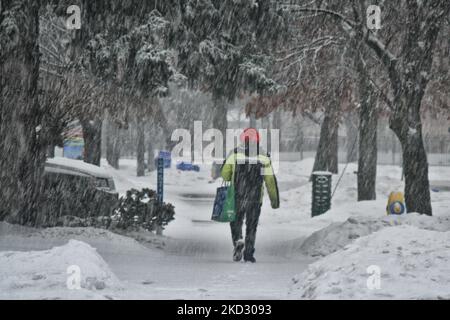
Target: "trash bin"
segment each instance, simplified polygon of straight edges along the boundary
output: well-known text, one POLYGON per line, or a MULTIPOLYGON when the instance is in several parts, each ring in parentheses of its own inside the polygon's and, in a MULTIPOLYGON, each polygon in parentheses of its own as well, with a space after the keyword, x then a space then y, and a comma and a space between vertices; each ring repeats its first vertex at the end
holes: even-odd
POLYGON ((331 201, 332 179, 332 173, 328 172, 321 172, 313 172, 312 177, 313 186, 312 187, 312 216, 314 217, 323 214, 328 211, 331 207, 331 201))

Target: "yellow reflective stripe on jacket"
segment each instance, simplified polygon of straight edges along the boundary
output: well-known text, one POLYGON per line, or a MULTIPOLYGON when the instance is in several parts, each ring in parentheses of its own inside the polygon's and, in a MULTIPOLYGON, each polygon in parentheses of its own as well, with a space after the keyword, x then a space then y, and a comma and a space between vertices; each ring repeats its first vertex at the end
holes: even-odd
MULTIPOLYGON (((258 161, 262 164, 263 168, 263 172, 262 172, 269 197, 273 208, 279 208, 279 192, 275 175, 271 163, 270 158, 264 155, 258 155, 258 161)), ((234 174, 235 170, 235 166, 240 160, 243 161, 246 159, 245 154, 238 152, 230 155, 226 160, 222 168, 221 172, 222 178, 226 181, 232 181, 234 174)), ((262 203, 263 193, 262 191, 260 200, 262 203)), ((264 192, 264 184, 263 186, 263 190, 264 192)))

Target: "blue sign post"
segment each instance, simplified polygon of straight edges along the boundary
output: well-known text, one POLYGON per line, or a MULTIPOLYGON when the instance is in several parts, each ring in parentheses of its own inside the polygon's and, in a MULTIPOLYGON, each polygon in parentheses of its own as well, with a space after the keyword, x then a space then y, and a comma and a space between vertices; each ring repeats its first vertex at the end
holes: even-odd
MULTIPOLYGON (((158 157, 157 162, 157 197, 158 203, 162 208, 163 200, 163 195, 164 187, 163 189, 164 181, 164 166, 165 168, 164 158, 160 157, 158 157)), ((163 230, 162 226, 161 225, 157 225, 156 230, 156 234, 162 236, 163 230)))
POLYGON ((164 190, 163 186, 164 180, 164 158, 160 157, 159 156, 157 163, 157 195, 158 203, 161 204, 163 203, 163 194, 164 190))

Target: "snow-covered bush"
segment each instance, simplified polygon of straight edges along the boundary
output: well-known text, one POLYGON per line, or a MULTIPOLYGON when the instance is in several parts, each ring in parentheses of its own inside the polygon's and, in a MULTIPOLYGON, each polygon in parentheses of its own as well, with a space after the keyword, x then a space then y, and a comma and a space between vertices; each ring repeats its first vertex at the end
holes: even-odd
POLYGON ((112 217, 112 222, 111 227, 116 227, 121 229, 138 228, 143 228, 149 231, 155 231, 158 226, 164 228, 170 221, 174 220, 174 206, 166 203, 160 204, 157 199, 156 192, 149 189, 142 189, 141 191, 134 189, 128 190, 125 196, 120 198, 118 207, 112 217))

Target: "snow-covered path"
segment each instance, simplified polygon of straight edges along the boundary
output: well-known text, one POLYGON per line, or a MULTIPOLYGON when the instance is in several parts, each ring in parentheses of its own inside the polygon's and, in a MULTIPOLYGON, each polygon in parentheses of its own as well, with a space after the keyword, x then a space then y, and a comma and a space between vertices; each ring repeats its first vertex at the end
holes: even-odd
POLYGON ((138 298, 193 299, 281 299, 286 296, 286 289, 290 284, 293 274, 306 268, 307 262, 299 260, 295 262, 289 259, 278 259, 263 256, 255 265, 240 263, 234 263, 227 257, 202 257, 166 255, 156 258, 152 255, 141 254, 137 255, 127 253, 105 258, 119 279, 126 281, 135 288, 135 293, 130 295, 138 298))
MULTIPOLYGON (((179 172, 170 170, 166 172, 165 193, 165 200, 175 205, 177 218, 167 228, 164 234, 169 238, 165 242, 164 254, 155 261, 151 255, 137 256, 132 260, 141 262, 134 265, 127 262, 125 257, 114 256, 106 259, 113 266, 117 266, 116 274, 120 279, 129 281, 135 284, 147 283, 152 297, 173 298, 193 298, 254 299, 279 299, 286 296, 286 288, 292 280, 292 275, 305 269, 311 259, 299 255, 292 256, 288 250, 290 246, 283 246, 284 242, 300 237, 295 230, 282 224, 275 224, 265 221, 263 212, 257 238, 257 263, 253 265, 242 263, 233 263, 232 258, 232 249, 229 225, 210 221, 211 212, 217 183, 208 183, 208 173, 205 169, 201 173, 179 172)), ((133 178, 134 162, 129 167, 125 162, 120 171, 113 171, 120 193, 132 187, 154 187, 156 182, 154 175, 144 178, 133 178)), ((280 184, 283 191, 306 183, 306 178, 300 181, 280 184)))
MULTIPOLYGON (((132 298, 141 299, 278 299, 286 297, 286 289, 290 284, 293 275, 305 269, 310 260, 306 258, 295 259, 274 255, 268 250, 259 255, 257 264, 235 263, 231 261, 231 254, 220 241, 207 243, 194 240, 167 239, 164 250, 155 248, 154 244, 143 245, 132 239, 101 230, 88 228, 57 228, 40 231, 32 229, 20 228, 2 225, 0 240, 0 251, 24 251, 45 250, 64 245, 70 240, 74 239, 85 242, 95 248, 124 286, 124 290, 104 293, 110 297, 128 299, 132 298)), ((35 295, 31 292, 22 292, 24 298, 49 298, 44 290, 37 290, 35 295)), ((80 264, 76 261, 84 258, 75 256, 70 264, 80 264)), ((70 293, 66 292, 60 296, 66 297, 70 293)), ((46 270, 35 270, 37 274, 46 270)))

